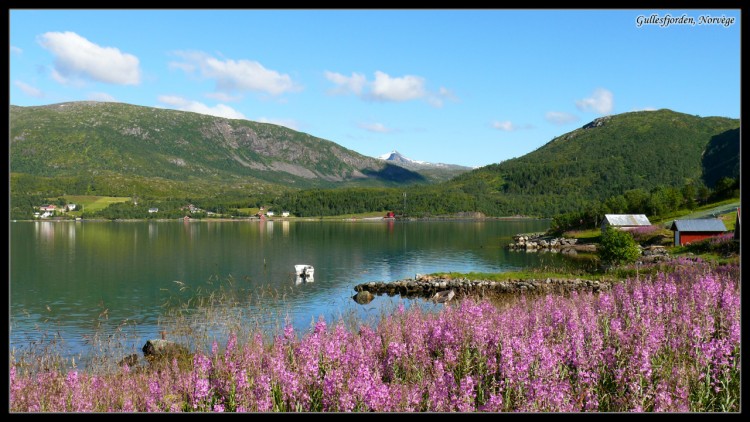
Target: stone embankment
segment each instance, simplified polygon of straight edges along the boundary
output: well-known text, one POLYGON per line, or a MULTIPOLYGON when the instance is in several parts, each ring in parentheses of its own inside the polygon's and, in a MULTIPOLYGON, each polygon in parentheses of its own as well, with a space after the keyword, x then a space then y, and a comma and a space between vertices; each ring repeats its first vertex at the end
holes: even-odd
POLYGON ((399 295, 410 298, 433 298, 437 293, 450 290, 454 291, 459 296, 505 293, 539 292, 539 293, 573 291, 574 290, 597 292, 603 290, 608 290, 611 286, 609 282, 576 278, 572 279, 552 278, 505 280, 501 281, 487 280, 473 280, 462 278, 443 278, 427 275, 418 275, 413 279, 406 279, 393 282, 369 282, 356 285, 353 289, 358 293, 352 298, 361 304, 369 303, 376 295, 386 294, 390 296, 399 295))
POLYGON ((580 252, 596 252, 596 244, 577 244, 578 239, 572 238, 558 238, 540 233, 534 233, 532 234, 518 234, 513 237, 513 241, 508 246, 509 249, 515 251, 538 252, 544 252, 561 253, 574 255, 580 252))
POLYGON ((653 245, 640 248, 642 254, 638 261, 642 263, 649 263, 656 262, 665 261, 669 259, 669 255, 666 248, 660 245, 653 245))

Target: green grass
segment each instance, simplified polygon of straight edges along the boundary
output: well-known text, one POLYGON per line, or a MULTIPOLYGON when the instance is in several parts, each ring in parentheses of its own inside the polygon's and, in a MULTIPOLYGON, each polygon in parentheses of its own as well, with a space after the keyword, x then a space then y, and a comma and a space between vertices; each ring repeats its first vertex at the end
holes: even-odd
POLYGON ((431 276, 450 279, 462 278, 472 280, 503 281, 513 280, 540 279, 552 278, 557 279, 573 279, 583 277, 597 280, 601 279, 600 275, 594 274, 577 275, 570 271, 562 272, 538 270, 540 271, 526 270, 528 271, 517 271, 498 273, 493 273, 471 272, 467 273, 451 272, 441 272, 430 274, 431 276))
POLYGON ((77 209, 70 214, 79 215, 84 211, 88 213, 91 213, 99 211, 114 203, 120 203, 130 201, 131 197, 120 197, 98 196, 68 195, 62 197, 69 203, 73 203, 77 205, 77 209))
POLYGON ((563 237, 569 238, 573 238, 577 239, 582 243, 599 243, 601 239, 601 229, 597 228, 598 229, 584 230, 578 230, 568 231, 563 233, 563 237))
POLYGON ((259 211, 259 208, 255 207, 251 208, 238 208, 238 211, 246 214, 252 216, 256 215, 259 211))
POLYGON ((732 212, 733 213, 728 213, 720 216, 719 218, 723 221, 728 231, 734 231, 736 224, 736 213, 732 212))
MULTIPOLYGON (((691 210, 687 209, 683 209, 661 216, 657 219, 652 219, 652 224, 667 224, 672 222, 673 220, 681 218, 698 218, 707 212, 715 208, 730 205, 736 203, 739 207, 739 198, 732 198, 722 201, 710 203, 691 210)), ((729 213, 734 217, 735 213, 731 212, 729 213)))
POLYGON ((376 211, 374 212, 357 213, 349 214, 345 214, 333 216, 325 216, 321 218, 324 220, 335 220, 357 218, 361 218, 384 217, 387 213, 383 211, 376 211))

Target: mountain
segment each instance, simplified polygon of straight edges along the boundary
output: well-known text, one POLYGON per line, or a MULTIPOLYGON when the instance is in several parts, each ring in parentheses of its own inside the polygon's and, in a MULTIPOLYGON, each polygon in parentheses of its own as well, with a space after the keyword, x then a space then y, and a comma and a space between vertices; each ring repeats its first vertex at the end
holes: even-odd
MULTIPOLYGON (((664 109, 656 111, 631 112, 599 118, 577 129, 559 136, 524 156, 469 171, 443 183, 411 186, 403 189, 342 189, 295 193, 280 197, 280 205, 298 215, 331 215, 381 210, 391 210, 410 216, 454 215, 464 212, 480 212, 488 216, 503 216, 518 215, 553 217, 567 212, 591 211, 598 222, 596 212, 606 211, 603 204, 606 200, 615 209, 632 207, 640 213, 657 213, 683 205, 682 190, 700 192, 698 184, 703 183, 710 187, 721 177, 739 178, 739 120, 721 117, 699 117, 664 109)), ((388 154, 398 160, 410 162, 397 154, 388 154)))
POLYGON ((469 167, 451 164, 435 163, 414 160, 406 157, 394 149, 392 152, 379 156, 378 159, 419 173, 423 175, 431 181, 436 182, 445 181, 472 169, 469 167))
POLYGON ((162 195, 189 193, 193 195, 211 194, 223 189, 256 190, 345 186, 400 186, 406 184, 427 182, 426 177, 403 167, 362 155, 329 141, 280 126, 243 120, 221 118, 195 113, 109 102, 72 102, 36 107, 10 106, 10 169, 16 180, 33 178, 58 183, 65 179, 75 193, 91 193, 92 189, 101 194, 130 195, 137 189, 141 194, 162 195))
POLYGON ((578 209, 588 201, 594 200, 601 201, 634 189, 649 191, 659 186, 682 187, 687 183, 703 181, 710 187, 720 176, 739 177, 739 119, 720 117, 701 117, 662 109, 655 111, 630 112, 599 118, 579 128, 555 138, 536 150, 521 157, 476 169, 434 188, 426 187, 427 191, 459 193, 471 197, 475 208, 490 215, 524 214, 549 216, 578 209))

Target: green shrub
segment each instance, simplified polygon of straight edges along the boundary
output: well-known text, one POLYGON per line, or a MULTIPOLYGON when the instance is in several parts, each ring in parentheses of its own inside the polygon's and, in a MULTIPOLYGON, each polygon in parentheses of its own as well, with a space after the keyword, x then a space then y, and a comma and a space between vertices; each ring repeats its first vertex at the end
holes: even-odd
POLYGON ((629 232, 617 230, 611 227, 608 227, 602 237, 599 250, 599 256, 603 263, 615 265, 634 262, 640 255, 640 251, 633 237, 629 232))

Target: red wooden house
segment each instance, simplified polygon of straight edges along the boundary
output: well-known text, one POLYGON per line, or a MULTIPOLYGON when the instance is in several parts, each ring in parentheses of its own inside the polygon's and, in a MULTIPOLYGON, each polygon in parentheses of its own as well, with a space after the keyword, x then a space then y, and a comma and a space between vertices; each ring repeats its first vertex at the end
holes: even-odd
POLYGON ((723 222, 719 219, 713 218, 707 219, 697 219, 675 220, 670 228, 674 233, 674 246, 681 246, 692 242, 720 235, 726 232, 726 228, 723 222))

